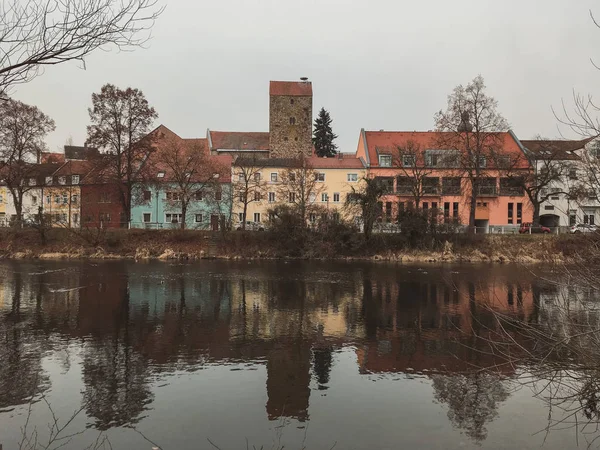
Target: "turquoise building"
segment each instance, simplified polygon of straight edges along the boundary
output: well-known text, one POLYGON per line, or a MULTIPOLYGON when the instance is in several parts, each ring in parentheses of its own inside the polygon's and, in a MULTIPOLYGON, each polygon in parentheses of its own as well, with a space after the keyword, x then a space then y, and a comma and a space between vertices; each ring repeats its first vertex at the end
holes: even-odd
MULTIPOLYGON (((166 182, 135 186, 132 195, 131 218, 131 228, 172 229, 180 228, 183 220, 181 202, 177 187, 174 183, 166 182)), ((232 196, 231 184, 228 180, 208 186, 204 189, 199 188, 188 205, 185 220, 187 229, 211 230, 216 231, 231 220, 232 196)))

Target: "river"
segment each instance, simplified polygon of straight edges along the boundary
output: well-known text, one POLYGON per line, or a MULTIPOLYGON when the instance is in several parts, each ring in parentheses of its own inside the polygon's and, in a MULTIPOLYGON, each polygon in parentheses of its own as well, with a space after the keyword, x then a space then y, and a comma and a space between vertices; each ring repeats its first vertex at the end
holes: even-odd
POLYGON ((498 329, 493 311, 531 323, 542 323, 552 316, 552 301, 560 287, 548 282, 562 277, 546 268, 531 270, 515 265, 472 265, 418 266, 383 263, 212 261, 188 264, 155 262, 16 262, 0 262, 0 442, 6 450, 18 448, 24 436, 47 441, 54 414, 60 426, 74 416, 63 436, 83 432, 52 444, 80 450, 107 436, 113 449, 240 449, 252 448, 277 449, 396 449, 529 448, 566 449, 585 442, 574 427, 554 427, 547 433, 549 406, 532 385, 520 382, 523 375, 537 369, 504 363, 501 357, 483 349, 477 337, 498 329))

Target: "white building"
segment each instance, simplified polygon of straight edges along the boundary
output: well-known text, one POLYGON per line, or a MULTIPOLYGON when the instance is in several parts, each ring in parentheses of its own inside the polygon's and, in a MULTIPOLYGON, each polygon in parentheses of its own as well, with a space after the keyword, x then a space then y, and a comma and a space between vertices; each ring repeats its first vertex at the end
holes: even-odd
POLYGON ((579 223, 590 224, 600 224, 600 204, 598 200, 600 185, 596 186, 589 182, 589 176, 593 168, 590 164, 590 160, 596 160, 598 141, 590 139, 580 140, 520 140, 523 150, 535 164, 534 171, 539 172, 560 165, 562 176, 560 181, 554 181, 541 190, 541 196, 551 195, 540 206, 540 224, 549 227, 568 227, 579 223), (586 191, 591 192, 586 197, 579 194, 586 191))

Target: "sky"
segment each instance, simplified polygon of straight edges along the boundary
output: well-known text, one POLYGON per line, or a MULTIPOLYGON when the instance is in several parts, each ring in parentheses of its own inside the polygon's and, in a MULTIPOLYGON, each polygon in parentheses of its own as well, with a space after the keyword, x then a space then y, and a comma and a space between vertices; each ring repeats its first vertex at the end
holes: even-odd
POLYGON ((305 75, 313 82, 313 115, 323 106, 330 111, 340 152, 355 152, 361 127, 370 130, 426 131, 434 128, 433 114, 446 106, 448 94, 459 84, 466 84, 480 73, 485 78, 488 94, 496 98, 499 110, 522 140, 540 135, 547 138, 576 137, 568 130, 560 129, 551 108, 572 104, 573 91, 599 95, 600 71, 592 65, 590 58, 600 63, 600 31, 590 19, 590 10, 595 10, 600 19, 600 3, 593 0, 369 0, 159 0, 167 7, 156 23, 148 47, 131 52, 97 51, 86 59, 85 69, 75 62, 47 68, 41 76, 27 84, 15 86, 12 97, 37 106, 56 121, 56 130, 47 137, 49 150, 60 151, 69 138, 76 145, 84 145, 91 95, 107 83, 141 89, 160 115, 155 125, 163 124, 184 138, 205 137, 207 128, 220 131, 268 131, 268 80, 297 80, 305 75))

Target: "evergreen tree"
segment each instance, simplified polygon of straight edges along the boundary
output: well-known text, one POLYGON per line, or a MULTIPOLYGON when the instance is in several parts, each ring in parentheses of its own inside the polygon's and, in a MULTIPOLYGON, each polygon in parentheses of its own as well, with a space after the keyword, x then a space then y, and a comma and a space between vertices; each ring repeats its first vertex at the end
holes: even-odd
POLYGON ((336 155, 337 145, 333 142, 337 137, 337 135, 333 133, 331 126, 332 120, 328 111, 321 107, 318 117, 315 120, 313 138, 313 143, 317 156, 322 157, 331 157, 336 155))

